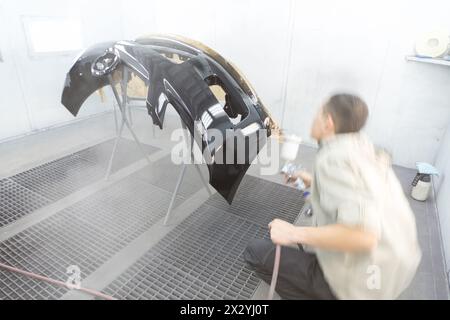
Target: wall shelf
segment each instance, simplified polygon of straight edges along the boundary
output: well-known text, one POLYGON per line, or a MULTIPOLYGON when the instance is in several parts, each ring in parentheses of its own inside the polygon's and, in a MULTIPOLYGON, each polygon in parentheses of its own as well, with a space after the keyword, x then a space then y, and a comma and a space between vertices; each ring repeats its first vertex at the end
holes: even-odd
POLYGON ((406 60, 408 61, 412 61, 426 63, 440 65, 449 66, 450 68, 450 60, 439 59, 435 58, 425 58, 414 56, 406 56, 406 60))

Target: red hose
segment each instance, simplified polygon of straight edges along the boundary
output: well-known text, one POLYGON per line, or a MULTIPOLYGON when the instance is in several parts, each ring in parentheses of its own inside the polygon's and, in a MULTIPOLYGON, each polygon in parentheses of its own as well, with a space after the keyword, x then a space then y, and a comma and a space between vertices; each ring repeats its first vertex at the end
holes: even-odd
MULTIPOLYGON (((0 268, 2 268, 9 271, 21 274, 28 277, 33 278, 50 283, 56 285, 70 289, 65 282, 53 279, 37 274, 23 270, 10 266, 0 263, 0 268)), ((117 300, 116 298, 91 289, 85 288, 79 287, 81 288, 73 288, 75 289, 93 296, 101 298, 107 300, 117 300)))
POLYGON ((280 260, 281 250, 281 246, 277 244, 275 254, 274 265, 271 283, 268 295, 268 300, 272 300, 275 290, 278 276, 280 260))

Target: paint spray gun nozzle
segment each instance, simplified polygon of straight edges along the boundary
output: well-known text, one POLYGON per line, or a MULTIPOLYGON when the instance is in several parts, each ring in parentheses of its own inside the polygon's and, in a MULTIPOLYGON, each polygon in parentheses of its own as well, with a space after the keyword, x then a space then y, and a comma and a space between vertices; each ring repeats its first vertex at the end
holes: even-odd
POLYGON ((288 177, 288 182, 293 182, 293 185, 298 189, 302 191, 306 189, 306 186, 301 178, 295 178, 295 172, 300 170, 303 167, 300 165, 296 165, 292 163, 286 163, 282 169, 281 168, 281 173, 287 175, 288 177))

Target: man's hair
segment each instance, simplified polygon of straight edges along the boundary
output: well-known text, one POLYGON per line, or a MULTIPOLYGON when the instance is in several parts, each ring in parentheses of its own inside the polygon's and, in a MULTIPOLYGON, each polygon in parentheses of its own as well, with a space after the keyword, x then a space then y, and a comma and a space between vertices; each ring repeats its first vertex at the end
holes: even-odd
POLYGON ((368 116, 368 108, 365 102, 357 96, 349 94, 335 94, 324 104, 324 113, 328 113, 331 117, 335 126, 335 134, 358 132, 364 127, 368 116))

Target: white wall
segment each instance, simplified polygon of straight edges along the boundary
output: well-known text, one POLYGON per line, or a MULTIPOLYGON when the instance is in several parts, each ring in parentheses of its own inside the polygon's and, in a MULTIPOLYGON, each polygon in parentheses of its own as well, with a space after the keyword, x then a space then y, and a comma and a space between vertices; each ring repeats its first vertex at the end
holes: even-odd
POLYGON ((288 98, 283 123, 287 127, 306 137, 314 110, 330 92, 342 90, 354 91, 362 96, 369 105, 371 116, 366 130, 375 142, 391 151, 397 164, 413 168, 415 161, 425 161, 433 163, 442 137, 450 118, 450 69, 445 67, 425 65, 405 61, 404 56, 412 53, 414 40, 418 33, 443 24, 450 32, 450 21, 447 17, 450 7, 450 3, 444 0, 418 1, 368 1, 346 0, 342 1, 321 0, 317 1, 295 1, 295 20, 288 87, 288 98))
MULTIPOLYGON (((65 54, 52 54, 44 56, 32 56, 28 49, 24 26, 23 17, 73 17, 81 20, 83 32, 83 45, 88 46, 97 42, 118 39, 122 38, 122 27, 119 12, 111 6, 109 1, 59 1, 55 0, 23 1, 5 0, 0 3, 0 50, 3 56, 4 62, 0 64, 0 140, 65 122, 74 120, 73 116, 59 103, 66 73, 70 67, 77 53, 65 54), (101 19, 97 18, 99 11, 104 15, 101 19)), ((99 95, 93 95, 87 102, 87 106, 81 109, 79 118, 91 115, 111 108, 112 100, 107 103, 101 103, 99 95)))
POLYGON ((11 40, 9 37, 9 31, 5 24, 7 23, 7 16, 4 4, 0 2, 0 50, 3 60, 0 64, 0 138, 21 134, 31 130, 31 125, 29 119, 28 111, 25 105, 24 99, 15 64, 13 58, 13 51, 5 48, 11 48, 11 40))
POLYGON ((437 196, 436 202, 438 209, 441 228, 443 239, 443 244, 446 257, 447 267, 450 267, 450 192, 450 126, 449 126, 439 151, 436 163, 436 167, 441 173, 440 177, 434 180, 434 185, 437 196))
MULTIPOLYGON (((0 75, 0 88, 8 88, 8 98, 0 97, 0 111, 11 119, 13 114, 16 121, 12 129, 11 121, 0 118, 0 138, 72 119, 58 103, 63 76, 72 59, 61 57, 33 62, 27 57, 19 14, 68 14, 81 16, 85 27, 86 44, 112 39, 131 39, 145 33, 176 33, 199 40, 215 49, 238 66, 249 79, 267 106, 287 130, 308 138, 310 124, 317 107, 333 91, 348 90, 358 93, 368 102, 371 114, 367 130, 376 143, 391 151, 397 164, 413 168, 415 160, 434 163, 439 145, 450 119, 450 68, 406 62, 404 56, 413 53, 414 40, 418 33, 442 26, 450 30, 450 3, 445 0, 430 0, 425 3, 419 0, 373 1, 343 0, 278 0, 231 0, 226 2, 215 0, 173 1, 155 0, 67 1, 24 1, 4 0, 7 19, 0 19, 0 49, 5 57, 5 63, 0 63, 0 72, 11 73, 15 69, 21 74, 0 75), (37 82, 38 74, 46 74, 37 82)), ((82 108, 84 114, 105 110, 103 106, 82 108)))

